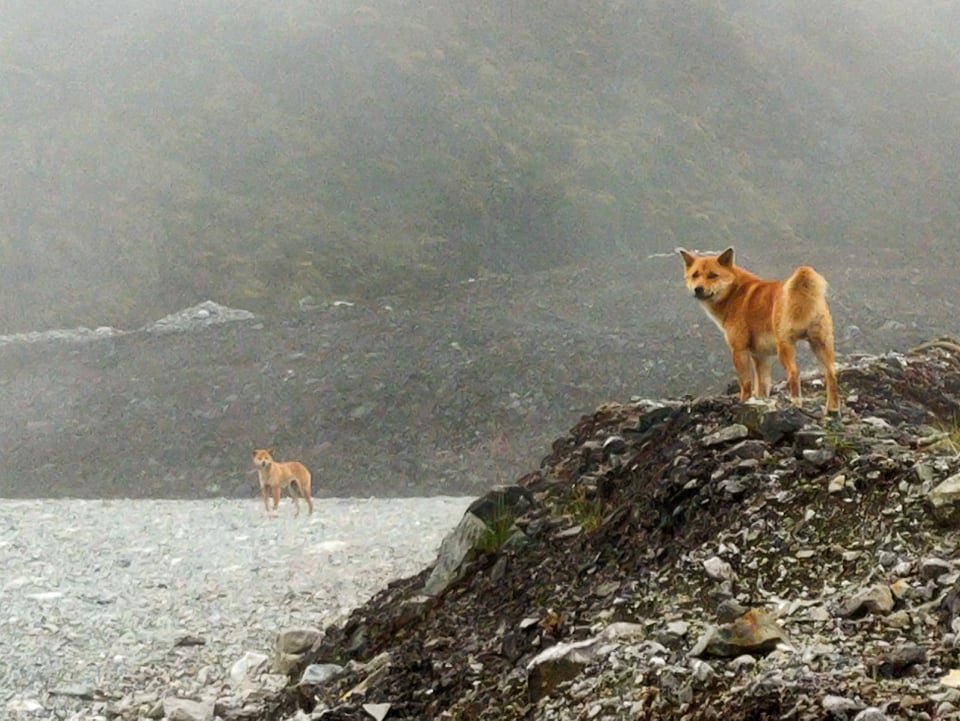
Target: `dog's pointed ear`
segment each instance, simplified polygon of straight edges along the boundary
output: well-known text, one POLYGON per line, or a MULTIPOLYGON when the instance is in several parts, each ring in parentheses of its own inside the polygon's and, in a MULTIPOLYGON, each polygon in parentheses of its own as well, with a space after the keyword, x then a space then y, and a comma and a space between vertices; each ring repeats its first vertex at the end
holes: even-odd
POLYGON ((730 267, 733 265, 734 251, 734 247, 729 247, 719 255, 717 259, 718 263, 722 266, 730 267))
POLYGON ((684 262, 685 266, 689 267, 695 260, 695 256, 685 249, 679 247, 674 250, 681 256, 684 262))

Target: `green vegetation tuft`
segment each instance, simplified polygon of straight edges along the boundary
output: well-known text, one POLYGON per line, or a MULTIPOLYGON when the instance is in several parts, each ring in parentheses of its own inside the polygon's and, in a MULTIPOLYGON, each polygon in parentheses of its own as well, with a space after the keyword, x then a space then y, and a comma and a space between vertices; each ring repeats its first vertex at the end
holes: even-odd
POLYGON ((482 534, 473 546, 482 553, 496 553, 514 534, 517 530, 515 525, 516 517, 506 508, 502 496, 498 502, 493 517, 482 534))
POLYGON ((563 510, 564 515, 568 515, 574 520, 575 524, 580 526, 587 534, 599 527, 603 517, 603 504, 595 494, 590 499, 584 488, 575 487, 571 489, 566 506, 563 510))

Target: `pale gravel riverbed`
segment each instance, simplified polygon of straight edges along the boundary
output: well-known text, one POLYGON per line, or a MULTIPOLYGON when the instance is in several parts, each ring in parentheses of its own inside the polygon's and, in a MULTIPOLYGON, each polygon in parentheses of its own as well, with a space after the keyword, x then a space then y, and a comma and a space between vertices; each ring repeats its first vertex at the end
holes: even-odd
POLYGON ((319 499, 313 516, 294 517, 291 501, 285 499, 278 517, 268 517, 254 500, 156 501, 0 500, 0 718, 86 719, 110 716, 114 705, 145 704, 165 696, 214 696, 229 687, 229 668, 248 651, 271 652, 277 631, 296 626, 324 627, 394 579, 416 573, 435 559, 440 540, 459 520, 472 498, 435 497, 410 499, 319 499), (203 641, 198 645, 176 645, 188 636, 203 641))

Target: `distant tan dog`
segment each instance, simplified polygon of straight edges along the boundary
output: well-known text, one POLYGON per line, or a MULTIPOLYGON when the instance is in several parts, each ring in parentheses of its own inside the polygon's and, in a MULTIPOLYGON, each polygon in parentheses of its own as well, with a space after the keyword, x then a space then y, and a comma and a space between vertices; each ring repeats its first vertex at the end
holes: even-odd
POLYGON ((268 501, 268 489, 273 501, 273 512, 278 510, 281 489, 288 487, 296 507, 295 515, 299 515, 299 504, 298 495, 306 500, 310 514, 314 511, 311 496, 311 475, 309 471, 304 465, 297 461, 283 462, 278 462, 274 460, 270 451, 263 449, 252 450, 252 462, 258 472, 261 494, 265 508, 269 514, 271 510, 268 501))
POLYGON ((717 255, 702 256, 677 248, 685 264, 685 282, 687 287, 724 334, 739 379, 740 399, 747 400, 752 394, 759 398, 765 398, 770 392, 772 355, 776 355, 786 372, 789 391, 794 403, 800 405, 801 388, 794 344, 801 339, 806 339, 822 368, 826 392, 826 411, 833 414, 839 410, 839 394, 834 362, 834 343, 832 318, 826 302, 827 282, 810 266, 800 266, 785 280, 764 280, 734 264, 732 247, 717 255))

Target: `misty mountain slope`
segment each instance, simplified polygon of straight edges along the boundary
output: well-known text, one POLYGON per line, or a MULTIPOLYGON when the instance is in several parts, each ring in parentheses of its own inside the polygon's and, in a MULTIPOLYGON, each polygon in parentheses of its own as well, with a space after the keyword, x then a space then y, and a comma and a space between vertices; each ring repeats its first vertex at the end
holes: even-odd
MULTIPOLYGON (((544 446, 585 409, 614 399, 722 392, 734 377, 721 335, 683 290, 677 258, 654 258, 616 266, 589 266, 529 274, 525 278, 491 277, 442 289, 441 299, 413 305, 397 297, 366 305, 329 307, 175 333, 135 333, 79 343, 51 342, 0 346, 0 497, 251 497, 257 492, 248 457, 252 447, 273 446, 280 458, 299 458, 312 468, 318 495, 472 493, 512 476, 518 467, 535 467, 544 446), (655 281, 637 282, 638 267, 655 281)), ((852 351, 907 347, 951 329, 956 308, 922 304, 927 288, 911 284, 912 274, 835 283, 832 302, 841 356, 852 351), (890 318, 886 313, 898 302, 902 312, 890 318)), ((803 353, 801 370, 814 369, 809 353, 803 353)))
POLYGON ((912 8, 908 34, 888 3, 869 11, 831 3, 672 3, 564 2, 520 8, 489 2, 425 6, 390 0, 370 4, 222 2, 189 5, 149 2, 82 3, 68 10, 56 3, 23 1, 10 5, 0 37, 0 123, 5 180, 0 186, 0 328, 7 331, 101 323, 132 326, 207 298, 260 311, 291 310, 301 296, 371 298, 392 293, 418 293, 486 271, 527 273, 615 250, 643 254, 683 244, 720 245, 733 242, 756 253, 773 246, 793 263, 823 245, 858 252, 876 248, 951 247, 958 218, 956 177, 951 172, 960 86, 949 7, 912 8))

